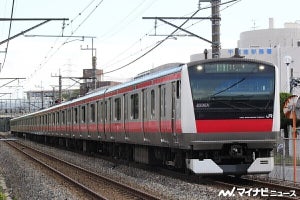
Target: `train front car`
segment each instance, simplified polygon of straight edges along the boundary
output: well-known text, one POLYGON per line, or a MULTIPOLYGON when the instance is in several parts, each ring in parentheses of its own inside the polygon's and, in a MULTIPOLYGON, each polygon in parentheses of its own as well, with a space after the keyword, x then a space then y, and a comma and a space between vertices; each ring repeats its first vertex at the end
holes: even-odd
POLYGON ((280 122, 279 99, 277 67, 269 63, 259 61, 240 58, 228 58, 226 59, 219 59, 207 60, 190 63, 182 68, 182 135, 183 145, 191 150, 187 153, 186 166, 196 174, 232 174, 236 175, 269 173, 274 168, 274 162, 272 154, 276 136, 280 128, 280 122))

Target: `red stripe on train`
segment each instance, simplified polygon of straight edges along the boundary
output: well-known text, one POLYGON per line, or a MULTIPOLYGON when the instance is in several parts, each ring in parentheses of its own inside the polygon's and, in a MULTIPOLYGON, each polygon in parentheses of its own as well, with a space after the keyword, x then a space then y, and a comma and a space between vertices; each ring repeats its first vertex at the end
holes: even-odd
POLYGON ((272 131, 272 127, 273 119, 231 119, 227 120, 196 120, 196 125, 197 131, 198 133, 223 132, 263 132, 272 131))

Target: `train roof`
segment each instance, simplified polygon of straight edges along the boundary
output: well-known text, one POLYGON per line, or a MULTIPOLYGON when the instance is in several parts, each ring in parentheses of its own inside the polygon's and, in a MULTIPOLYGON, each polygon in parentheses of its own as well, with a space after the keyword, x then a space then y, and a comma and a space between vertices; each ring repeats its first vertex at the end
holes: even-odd
MULTIPOLYGON (((100 95, 118 90, 123 88, 150 80, 163 76, 181 71, 182 67, 185 64, 181 63, 170 63, 155 68, 142 73, 137 75, 133 80, 114 86, 108 87, 95 91, 93 91, 84 96, 68 101, 62 103, 42 110, 31 113, 19 117, 13 118, 15 119, 41 113, 57 108, 74 103, 100 95)), ((229 57, 231 58, 227 58, 211 59, 195 61, 187 63, 187 67, 192 66, 197 64, 208 63, 213 62, 234 60, 242 62, 257 62, 263 64, 271 65, 275 66, 272 63, 259 60, 253 59, 234 57, 229 57)))
POLYGON ((137 84, 150 80, 167 75, 175 73, 181 71, 183 63, 170 63, 170 64, 159 66, 159 67, 152 70, 147 71, 147 73, 143 75, 138 75, 137 77, 130 81, 114 86, 104 88, 100 90, 94 91, 91 92, 84 96, 68 101, 62 103, 48 108, 44 109, 15 118, 13 119, 16 119, 41 113, 57 108, 61 107, 81 101, 87 99, 107 93, 111 92, 137 84))
POLYGON ((231 57, 227 58, 218 58, 202 60, 195 61, 187 63, 188 68, 190 66, 191 66, 199 64, 210 63, 215 62, 230 61, 247 62, 254 62, 266 65, 273 65, 274 67, 274 64, 269 62, 255 59, 252 59, 240 57, 231 57))

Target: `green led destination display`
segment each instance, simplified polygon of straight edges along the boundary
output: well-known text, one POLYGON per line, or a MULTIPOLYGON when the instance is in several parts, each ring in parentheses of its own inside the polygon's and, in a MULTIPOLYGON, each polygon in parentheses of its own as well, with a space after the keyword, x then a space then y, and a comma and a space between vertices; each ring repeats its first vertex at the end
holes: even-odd
POLYGON ((230 62, 232 63, 204 63, 206 64, 196 66, 196 70, 199 72, 206 73, 248 73, 253 72, 251 73, 258 72, 263 72, 265 71, 267 67, 263 65, 259 65, 250 63, 234 63, 230 62))

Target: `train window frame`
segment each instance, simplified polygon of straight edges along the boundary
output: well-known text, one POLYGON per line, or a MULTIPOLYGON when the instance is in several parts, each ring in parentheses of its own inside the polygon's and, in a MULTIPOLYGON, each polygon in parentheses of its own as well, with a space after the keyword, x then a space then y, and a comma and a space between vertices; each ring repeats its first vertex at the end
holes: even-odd
POLYGON ((52 125, 55 125, 56 124, 55 113, 56 112, 52 112, 52 125))
POLYGON ((130 95, 131 111, 130 115, 131 119, 135 120, 138 119, 139 119, 139 94, 137 93, 133 94, 130 95))
POLYGON ((155 116, 155 89, 152 89, 150 93, 150 108, 151 118, 152 120, 155 116))
POLYGON ((80 109, 80 111, 81 123, 86 123, 86 105, 82 105, 80 109))
POLYGON ((103 110, 102 112, 103 106, 103 101, 101 100, 99 101, 97 101, 97 121, 101 123, 103 122, 103 110))
POLYGON ((51 113, 49 113, 48 116, 48 125, 51 125, 51 113))
POLYGON ((124 119, 125 121, 128 120, 128 94, 126 93, 127 94, 123 94, 124 102, 124 119))
POLYGON ((72 118, 72 114, 71 109, 68 109, 67 112, 67 124, 71 124, 72 118))
POLYGON ((110 121, 112 118, 111 112, 113 111, 111 111, 112 103, 111 98, 107 99, 104 101, 104 114, 103 112, 104 118, 104 123, 110 123, 110 121))
POLYGON ((108 100, 105 100, 104 103, 104 122, 108 121, 108 100))
POLYGON ((160 108, 161 106, 160 111, 160 116, 162 117, 166 117, 166 85, 160 85, 160 108))
POLYGON ((90 105, 89 103, 89 112, 90 110, 89 115, 89 120, 91 123, 95 123, 96 121, 96 104, 95 103, 91 103, 90 105))
POLYGON ((65 117, 65 110, 62 110, 61 113, 61 124, 64 125, 66 124, 65 117))
POLYGON ((60 120, 61 122, 60 117, 60 112, 58 110, 56 113, 56 124, 60 124, 60 120))
POLYGON ((74 107, 73 110, 74 120, 73 118, 73 123, 76 124, 78 123, 78 107, 74 107))
POLYGON ((117 121, 121 120, 121 98, 119 97, 117 98, 115 98, 114 101, 114 109, 115 107, 114 112, 114 120, 117 121))
POLYGON ((182 81, 178 80, 176 82, 176 98, 179 99, 180 99, 181 95, 181 82, 182 81))
POLYGON ((142 116, 143 114, 142 118, 145 120, 147 120, 148 114, 147 109, 148 101, 148 97, 147 99, 148 95, 148 91, 145 89, 143 89, 142 92, 142 97, 143 107, 143 111, 142 116))

